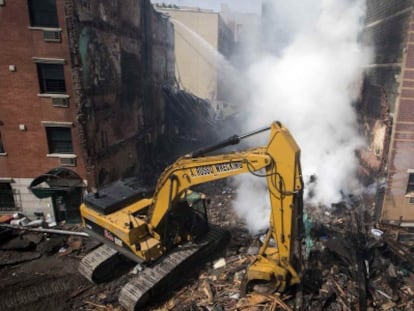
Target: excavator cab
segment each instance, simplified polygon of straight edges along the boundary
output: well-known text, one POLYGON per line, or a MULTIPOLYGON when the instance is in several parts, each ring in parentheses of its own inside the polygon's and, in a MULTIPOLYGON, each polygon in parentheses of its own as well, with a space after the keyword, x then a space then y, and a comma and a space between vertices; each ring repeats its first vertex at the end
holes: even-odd
POLYGON ((193 240, 204 235, 209 229, 207 213, 207 205, 209 201, 204 194, 197 192, 187 190, 177 200, 177 202, 173 203, 163 222, 160 226, 159 234, 163 237, 163 244, 169 249, 182 242, 193 240))

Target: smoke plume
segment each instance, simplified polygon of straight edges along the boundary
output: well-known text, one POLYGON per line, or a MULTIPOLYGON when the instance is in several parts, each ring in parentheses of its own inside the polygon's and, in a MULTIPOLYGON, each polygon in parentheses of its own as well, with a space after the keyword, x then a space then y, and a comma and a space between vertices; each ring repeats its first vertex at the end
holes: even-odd
MULTIPOLYGON (((249 111, 248 117, 243 127, 249 129, 259 128, 277 120, 288 128, 301 148, 301 163, 305 183, 310 180, 311 176, 316 177, 316 182, 305 185, 305 202, 317 205, 329 206, 342 200, 344 195, 357 192, 360 187, 356 177, 357 161, 354 152, 364 144, 364 140, 358 133, 356 115, 352 105, 359 93, 363 67, 368 63, 371 54, 369 49, 361 45, 359 38, 365 13, 365 0, 322 0, 296 1, 274 0, 267 2, 266 11, 262 12, 262 19, 266 23, 262 33, 266 35, 261 41, 266 43, 267 51, 263 51, 249 67, 246 74, 251 96, 245 108, 249 111)), ((268 226, 268 217, 248 216, 253 214, 264 215, 263 210, 268 203, 268 194, 258 195, 257 177, 242 176, 235 181, 239 186, 238 197, 234 203, 235 208, 243 215, 252 231, 268 226), (258 197, 266 197, 266 202, 258 202, 258 197)), ((266 190, 264 179, 260 189, 266 190)), ((269 215, 268 206, 264 214, 269 215)))

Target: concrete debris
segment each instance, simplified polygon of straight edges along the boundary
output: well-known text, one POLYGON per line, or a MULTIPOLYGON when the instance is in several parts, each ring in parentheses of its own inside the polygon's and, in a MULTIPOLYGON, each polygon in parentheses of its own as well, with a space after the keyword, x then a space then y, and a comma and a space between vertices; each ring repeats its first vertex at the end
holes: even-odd
POLYGON ((213 263, 213 268, 215 269, 219 269, 224 267, 226 266, 226 262, 225 258, 221 258, 217 260, 213 263))
POLYGON ((30 220, 26 217, 21 217, 23 218, 14 219, 10 221, 11 226, 12 225, 19 226, 25 226, 29 224, 30 222, 30 220))
POLYGON ((384 232, 378 229, 374 228, 373 227, 370 231, 371 236, 372 236, 377 239, 380 239, 382 236, 384 232))

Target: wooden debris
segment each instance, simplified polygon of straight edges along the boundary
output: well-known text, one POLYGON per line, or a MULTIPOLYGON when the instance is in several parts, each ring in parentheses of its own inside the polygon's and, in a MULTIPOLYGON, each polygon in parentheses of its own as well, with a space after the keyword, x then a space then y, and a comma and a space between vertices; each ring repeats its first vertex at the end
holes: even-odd
POLYGON ((80 287, 73 290, 73 291, 70 296, 71 300, 72 299, 80 295, 84 292, 90 289, 94 285, 90 285, 88 286, 80 287))
POLYGON ((396 240, 395 240, 388 236, 384 236, 383 240, 391 251, 404 262, 408 263, 407 267, 413 272, 414 272, 414 256, 411 252, 411 247, 407 246, 396 240))
POLYGON ((293 309, 286 304, 278 295, 265 295, 255 293, 249 294, 246 298, 246 302, 240 305, 238 305, 233 309, 236 310, 242 310, 249 309, 253 307, 260 307, 268 305, 270 305, 271 310, 276 310, 276 306, 277 306, 283 309, 281 310, 289 311, 293 311, 293 309))
POLYGON ((207 298, 207 304, 209 305, 213 304, 214 300, 214 295, 209 282, 207 281, 209 280, 204 280, 202 284, 202 288, 204 293, 206 294, 207 298))
MULTIPOLYGON (((379 228, 385 233, 379 237, 371 234, 374 223, 363 219, 360 214, 365 215, 364 208, 357 204, 353 207, 345 206, 333 207, 327 211, 309 208, 309 213, 315 221, 310 233, 313 244, 306 263, 301 291, 303 299, 302 311, 321 310, 382 310, 386 311, 399 310, 414 310, 414 273, 410 267, 410 259, 414 252, 411 232, 407 231, 402 234, 396 230, 390 235, 387 228, 379 228)), ((242 298, 240 294, 240 285, 246 273, 246 268, 255 259, 255 254, 249 254, 258 244, 259 238, 250 235, 235 215, 228 209, 232 191, 224 187, 226 197, 220 196, 218 201, 224 205, 217 209, 209 210, 209 218, 214 223, 230 228, 232 235, 231 242, 223 254, 217 254, 217 258, 205 266, 199 275, 189 280, 186 286, 171 294, 168 301, 156 301, 144 311, 203 310, 218 311, 225 310, 242 311, 299 310, 299 304, 295 298, 296 288, 282 295, 251 292, 242 298)), ((45 244, 52 244, 44 250, 65 250, 64 254, 73 254, 69 257, 50 256, 59 260, 76 260, 74 254, 81 256, 97 246, 98 242, 74 234, 78 228, 66 228, 70 233, 67 237, 51 235, 52 239, 58 239, 53 243, 45 239, 49 234, 30 232, 33 236, 29 238, 29 228, 24 228, 13 234, 33 242, 37 245, 36 252, 44 249, 45 244)), ((94 310, 121 310, 116 301, 114 293, 121 283, 116 282, 98 288, 81 283, 68 292, 66 303, 72 303, 75 299, 77 309, 94 310)), ((4 252, 0 252, 0 265, 8 262, 4 252)), ((22 259, 27 252, 16 252, 14 255, 22 259)))
POLYGON ((94 303, 90 301, 84 301, 84 303, 88 304, 101 309, 106 310, 107 310, 107 307, 105 305, 101 305, 94 303))
POLYGON ((386 311, 387 311, 395 307, 396 305, 397 304, 392 301, 388 301, 388 302, 384 304, 381 306, 381 310, 386 311))
POLYGON ((288 306, 278 295, 274 295, 270 296, 273 300, 275 307, 276 305, 280 307, 284 310, 289 311, 293 311, 293 309, 288 306))

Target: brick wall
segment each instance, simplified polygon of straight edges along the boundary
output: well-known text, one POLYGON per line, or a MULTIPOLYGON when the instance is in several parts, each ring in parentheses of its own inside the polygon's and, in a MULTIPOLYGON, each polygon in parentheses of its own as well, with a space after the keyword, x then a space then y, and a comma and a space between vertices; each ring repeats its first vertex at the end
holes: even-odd
MULTIPOLYGON (((27 1, 7 1, 5 6, 0 7, 0 28, 8 30, 0 32, 0 40, 2 47, 0 51, 0 92, 0 105, 1 109, 0 118, 2 122, 0 128, 3 143, 7 156, 0 156, 0 175, 4 177, 34 177, 54 167, 59 166, 59 159, 47 157, 48 150, 45 130, 40 121, 56 121, 71 122, 75 119, 76 109, 76 104, 71 97, 69 108, 58 108, 52 107, 50 98, 39 97, 39 85, 36 66, 31 57, 48 58, 56 58, 65 60, 64 66, 67 94, 71 95, 72 90, 71 83, 71 72, 62 0, 57 0, 59 25, 62 30, 62 42, 44 42, 43 37, 43 31, 38 29, 29 29, 30 25, 27 1), (7 69, 10 64, 16 66, 16 71, 12 72, 7 69), (26 131, 19 130, 20 124, 25 125, 26 131)), ((74 140, 75 155, 78 151, 76 138, 76 125, 72 129, 74 140)), ((81 162, 78 167, 74 168, 79 174, 84 175, 81 162)))

